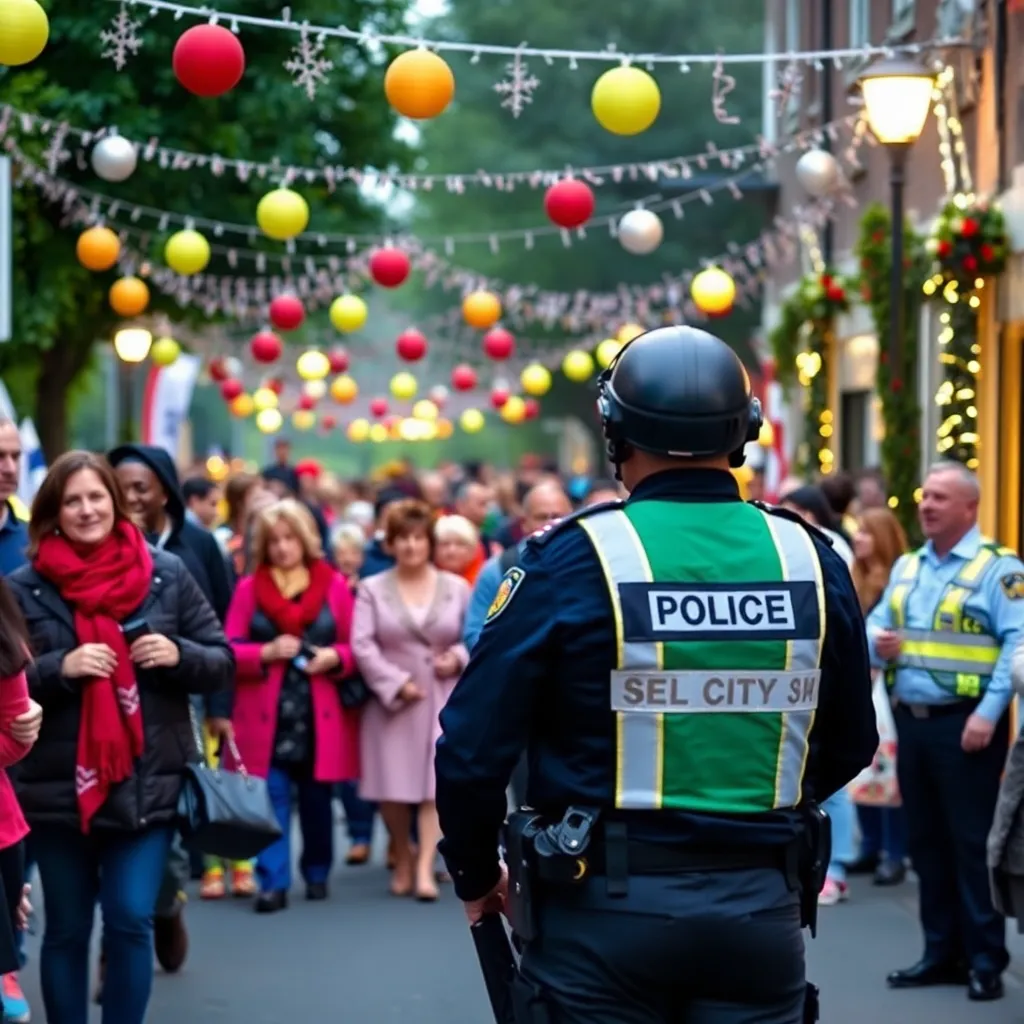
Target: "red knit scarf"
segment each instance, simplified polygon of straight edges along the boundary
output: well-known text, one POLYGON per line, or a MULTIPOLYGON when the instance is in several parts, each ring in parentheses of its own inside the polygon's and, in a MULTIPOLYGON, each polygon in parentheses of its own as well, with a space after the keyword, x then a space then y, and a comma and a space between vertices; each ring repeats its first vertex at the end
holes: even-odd
POLYGON ((57 588, 63 600, 73 607, 76 636, 80 644, 105 644, 113 650, 118 662, 111 677, 82 680, 82 708, 79 728, 76 769, 76 789, 83 833, 89 833, 91 819, 104 803, 112 786, 132 776, 135 759, 143 754, 144 736, 139 693, 127 643, 118 623, 140 608, 150 589, 153 562, 141 532, 129 522, 120 521, 101 544, 85 549, 56 534, 43 539, 33 562, 35 569, 57 588))
POLYGON ((269 566, 261 565, 254 573, 254 582, 256 604, 280 633, 301 638, 307 628, 315 622, 323 607, 335 572, 325 560, 316 560, 309 565, 310 584, 297 600, 289 599, 282 594, 273 578, 269 566))

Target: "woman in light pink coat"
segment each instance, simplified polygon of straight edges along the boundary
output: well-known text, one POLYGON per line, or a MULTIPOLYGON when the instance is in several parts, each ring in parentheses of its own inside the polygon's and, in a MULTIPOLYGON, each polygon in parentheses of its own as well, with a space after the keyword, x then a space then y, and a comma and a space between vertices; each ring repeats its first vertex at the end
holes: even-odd
POLYGON ((385 540, 397 563, 394 568, 361 581, 353 619, 352 648, 361 673, 375 697, 363 709, 360 749, 361 753, 360 798, 380 803, 382 817, 391 837, 395 858, 391 890, 396 896, 414 893, 421 901, 438 899, 433 863, 440 835, 434 798, 434 745, 440 733, 438 716, 469 657, 460 637, 471 588, 459 577, 436 569, 432 563, 432 512, 424 503, 407 499, 390 506, 385 520, 385 540), (418 852, 414 857, 410 839, 411 806, 418 807, 418 852))

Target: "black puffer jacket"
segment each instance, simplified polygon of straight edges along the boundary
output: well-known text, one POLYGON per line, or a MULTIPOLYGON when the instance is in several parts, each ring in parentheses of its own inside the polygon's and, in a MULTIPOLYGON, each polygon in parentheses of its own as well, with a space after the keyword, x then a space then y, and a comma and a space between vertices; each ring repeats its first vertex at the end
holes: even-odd
MULTIPOLYGON (((146 745, 133 777, 115 786, 91 824, 95 830, 133 831, 174 820, 184 765, 199 758, 189 716, 189 693, 208 694, 231 686, 234 674, 234 656, 213 610, 181 560, 175 555, 151 549, 154 569, 149 595, 131 619, 143 617, 153 632, 168 636, 178 644, 182 657, 174 669, 137 670, 146 745)), ((77 749, 83 680, 65 678, 60 671, 65 654, 77 646, 72 609, 49 582, 28 565, 7 578, 27 620, 36 661, 27 671, 31 696, 43 706, 44 716, 40 737, 29 755, 19 764, 13 779, 21 806, 30 825, 53 824, 80 826, 75 786, 77 749)))

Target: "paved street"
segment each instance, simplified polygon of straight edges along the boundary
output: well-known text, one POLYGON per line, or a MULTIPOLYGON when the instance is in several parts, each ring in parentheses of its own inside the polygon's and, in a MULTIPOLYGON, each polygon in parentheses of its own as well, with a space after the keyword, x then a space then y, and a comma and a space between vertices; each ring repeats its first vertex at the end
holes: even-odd
MULTIPOLYGON (((426 1024, 488 1024, 489 1009, 463 918, 448 885, 439 904, 425 905, 388 896, 386 871, 380 864, 358 869, 339 868, 332 883, 331 900, 325 904, 306 904, 299 889, 289 911, 268 917, 256 917, 248 903, 191 904, 187 910, 193 948, 186 969, 179 976, 157 976, 149 1024, 178 1024, 183 1020, 256 1024, 305 1024, 415 1022, 426 1024)), ((999 1004, 969 1005, 962 989, 940 989, 921 992, 889 992, 883 983, 887 969, 912 963, 920 949, 910 884, 894 893, 860 884, 848 904, 823 910, 818 940, 810 944, 811 977, 824 989, 823 1024, 972 1024, 1024 1022, 1024 944, 1013 935, 1020 976, 1007 975, 1008 997, 999 1004)), ((39 1022, 44 1021, 34 966, 30 964, 23 978, 39 1022)), ((30 948, 35 958, 39 937, 34 937, 30 948)))

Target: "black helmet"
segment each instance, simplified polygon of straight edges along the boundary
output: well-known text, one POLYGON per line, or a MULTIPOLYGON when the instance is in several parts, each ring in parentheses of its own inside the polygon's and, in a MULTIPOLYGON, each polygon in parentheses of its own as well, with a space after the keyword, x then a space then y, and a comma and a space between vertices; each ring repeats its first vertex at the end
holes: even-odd
POLYGON ((612 365, 600 375, 598 404, 611 461, 617 465, 627 460, 631 447, 661 455, 698 458, 729 455, 732 466, 742 465, 744 444, 758 438, 762 422, 761 403, 752 396, 749 378, 738 356, 725 342, 707 332, 686 325, 658 328, 639 336, 622 349, 612 365))

